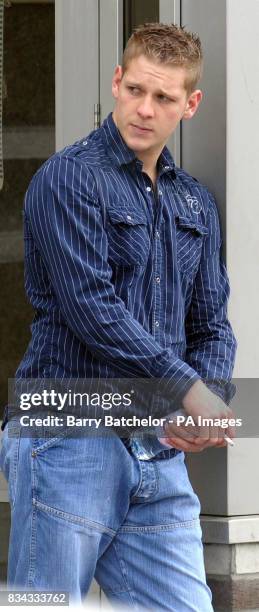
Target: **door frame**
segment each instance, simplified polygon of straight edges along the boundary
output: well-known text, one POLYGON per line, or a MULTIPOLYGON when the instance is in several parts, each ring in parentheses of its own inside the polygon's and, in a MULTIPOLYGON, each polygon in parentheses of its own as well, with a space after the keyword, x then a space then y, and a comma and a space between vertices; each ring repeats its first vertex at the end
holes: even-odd
POLYGON ((99 100, 99 4, 98 0, 55 0, 55 77, 56 99, 56 151, 89 133, 94 127, 94 109, 99 100))

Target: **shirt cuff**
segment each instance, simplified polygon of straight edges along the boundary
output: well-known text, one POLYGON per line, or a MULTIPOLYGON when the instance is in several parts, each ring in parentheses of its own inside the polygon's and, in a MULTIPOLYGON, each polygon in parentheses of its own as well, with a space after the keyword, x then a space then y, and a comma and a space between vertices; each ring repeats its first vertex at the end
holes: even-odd
POLYGON ((164 366, 160 361, 160 372, 158 384, 158 395, 163 397, 170 404, 170 411, 176 411, 181 405, 183 399, 189 390, 197 380, 201 380, 201 378, 196 371, 185 362, 179 359, 175 359, 173 363, 168 364, 168 361, 165 361, 164 366))
POLYGON ((229 405, 236 393, 236 387, 233 383, 225 381, 219 380, 213 381, 209 381, 203 380, 204 384, 215 394, 219 396, 225 403, 227 405, 229 405))

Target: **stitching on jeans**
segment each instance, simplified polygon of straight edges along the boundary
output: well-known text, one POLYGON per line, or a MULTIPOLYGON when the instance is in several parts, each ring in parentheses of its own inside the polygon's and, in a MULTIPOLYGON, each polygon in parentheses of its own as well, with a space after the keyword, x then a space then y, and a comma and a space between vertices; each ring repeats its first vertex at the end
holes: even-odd
MULTIPOLYGON (((55 445, 60 439, 63 440, 66 436, 70 435, 65 431, 59 434, 59 436, 53 437, 49 437, 51 438, 47 439, 39 445, 38 444, 39 438, 34 438, 33 441, 33 449, 37 454, 41 453, 55 445)), ((42 440, 42 438, 39 439, 42 440)))
MULTIPOLYGON (((20 428, 18 433, 19 434, 13 437, 14 441, 14 449, 12 455, 10 459, 10 468, 8 480, 9 500, 11 511, 14 511, 15 507, 16 497, 18 485, 18 473, 20 450, 21 428, 20 428)), ((8 440, 9 434, 8 422, 7 426, 6 435, 8 440)), ((9 437, 12 438, 12 436, 9 437)))
POLYGON ((147 466, 146 465, 147 461, 142 461, 143 465, 143 469, 140 465, 141 477, 141 482, 137 490, 132 497, 131 500, 134 503, 141 503, 141 500, 143 500, 143 504, 147 502, 154 497, 155 497, 158 491, 159 485, 158 481, 159 479, 159 474, 157 465, 155 461, 150 462, 150 465, 153 465, 153 467, 155 474, 155 483, 153 491, 147 496, 143 495, 137 495, 140 490, 142 485, 143 479, 142 475, 144 475, 144 478, 148 470, 147 466))
POLYGON ((72 523, 76 524, 80 524, 86 527, 90 527, 94 528, 101 533, 106 533, 114 537, 117 532, 112 529, 94 521, 75 515, 67 513, 59 509, 50 506, 34 498, 33 499, 33 505, 47 514, 51 514, 72 523))
POLYGON ((142 486, 143 474, 140 464, 140 459, 139 461, 138 457, 133 456, 133 460, 134 458, 137 462, 139 474, 139 483, 136 490, 133 495, 130 496, 130 501, 133 501, 136 496, 137 496, 138 492, 142 486))
POLYGON ((152 497, 158 492, 159 488, 159 473, 158 466, 156 462, 154 462, 154 469, 156 477, 155 488, 154 493, 150 496, 152 497))
POLYGON ((33 587, 33 583, 35 578, 35 572, 36 550, 36 512, 35 508, 32 509, 31 526, 31 535, 29 564, 28 577, 28 587, 33 587))
POLYGON ((166 531, 181 527, 186 527, 188 528, 194 526, 199 523, 199 518, 196 519, 164 525, 155 525, 139 526, 123 525, 118 531, 118 533, 125 532, 149 532, 162 531, 166 531))
MULTIPOLYGON (((135 609, 135 603, 134 598, 136 601, 136 597, 134 591, 129 587, 127 579, 126 571, 123 559, 120 558, 116 545, 115 541, 113 541, 113 543, 115 554, 117 558, 118 563, 121 570, 121 574, 125 584, 126 588, 126 592, 128 593, 134 607, 135 609)), ((119 591, 114 591, 115 595, 119 591)))

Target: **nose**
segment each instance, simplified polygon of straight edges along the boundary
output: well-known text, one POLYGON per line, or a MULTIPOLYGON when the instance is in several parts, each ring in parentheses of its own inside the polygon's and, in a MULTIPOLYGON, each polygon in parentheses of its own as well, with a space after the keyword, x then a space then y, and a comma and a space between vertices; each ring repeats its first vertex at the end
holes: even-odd
POLYGON ((137 111, 138 113, 141 117, 146 118, 153 117, 154 113, 154 111, 151 97, 149 96, 145 96, 142 100, 139 106, 137 111))

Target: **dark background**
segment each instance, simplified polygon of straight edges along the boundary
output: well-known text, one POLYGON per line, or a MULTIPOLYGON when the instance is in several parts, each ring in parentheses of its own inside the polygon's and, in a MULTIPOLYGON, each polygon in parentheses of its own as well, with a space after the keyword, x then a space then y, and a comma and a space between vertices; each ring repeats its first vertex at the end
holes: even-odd
POLYGON ((0 350, 1 357, 0 376, 0 419, 7 401, 8 377, 13 377, 18 364, 24 352, 30 337, 30 326, 33 316, 32 309, 26 299, 23 283, 22 228, 22 211, 24 194, 32 176, 44 160, 41 156, 41 138, 45 128, 52 128, 53 132, 50 138, 49 149, 54 152, 55 144, 55 73, 54 4, 38 4, 32 5, 24 3, 4 8, 4 70, 5 92, 3 107, 4 182, 4 186, 0 194, 0 350), (22 159, 19 147, 15 145, 15 135, 18 131, 24 143, 27 141, 27 154, 22 159), (31 128, 36 128, 38 142, 31 142, 31 128), (13 144, 10 151, 9 137, 11 132, 13 144), (8 148, 8 155, 4 154, 8 148))

